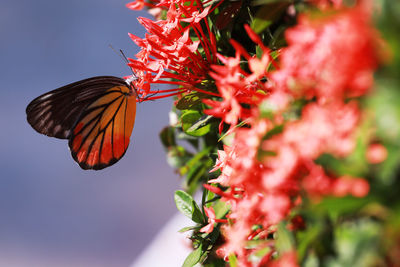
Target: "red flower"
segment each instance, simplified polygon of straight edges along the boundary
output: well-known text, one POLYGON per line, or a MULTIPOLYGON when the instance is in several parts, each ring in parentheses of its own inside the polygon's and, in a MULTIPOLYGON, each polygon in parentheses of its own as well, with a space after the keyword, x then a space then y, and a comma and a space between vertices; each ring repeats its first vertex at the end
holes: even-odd
MULTIPOLYGON (((213 181, 229 187, 231 195, 222 199, 231 205, 230 217, 232 224, 222 226, 223 232, 226 242, 222 249, 226 254, 235 253, 240 266, 252 266, 249 255, 254 251, 247 249, 247 242, 255 237, 258 233, 273 231, 275 225, 281 221, 287 219, 292 208, 302 202, 300 192, 303 188, 310 198, 317 200, 325 195, 343 196, 350 194, 357 197, 364 197, 369 192, 369 184, 365 179, 346 176, 337 178, 328 176, 322 167, 313 161, 323 154, 328 153, 338 157, 345 157, 353 151, 356 143, 356 132, 361 115, 357 101, 347 101, 347 97, 356 97, 365 94, 372 84, 372 72, 376 68, 378 61, 374 48, 376 41, 375 32, 369 26, 367 14, 359 6, 351 10, 337 11, 334 15, 317 21, 304 16, 300 20, 300 24, 287 32, 289 46, 281 51, 280 64, 272 74, 266 72, 270 63, 274 64, 269 55, 269 50, 264 47, 253 32, 247 28, 248 35, 264 50, 260 59, 253 58, 236 42, 232 42, 237 54, 234 58, 219 57, 224 66, 213 66, 210 74, 216 81, 217 87, 222 97, 222 101, 204 101, 213 108, 204 112, 223 118, 222 121, 231 125, 231 131, 235 133, 234 140, 231 147, 224 147, 225 153, 219 152, 219 157, 215 169, 220 168, 222 172, 221 176, 213 181), (285 120, 285 115, 292 101, 297 98, 310 100, 304 106, 298 119, 285 120), (261 102, 272 111, 268 118, 259 118, 261 102), (241 56, 249 62, 250 73, 243 70, 239 63, 241 56), (233 127, 241 120, 246 120, 247 128, 233 127), (281 126, 281 131, 274 134, 268 133, 281 126), (266 78, 268 82, 262 82, 266 78)), ((296 259, 289 254, 273 264, 277 266, 297 266, 296 259)), ((270 262, 270 253, 263 258, 261 262, 270 262)))
POLYGON ((308 158, 315 159, 323 153, 330 153, 339 156, 345 156, 352 152, 355 146, 355 138, 354 133, 360 116, 360 112, 356 102, 352 102, 345 104, 338 104, 322 105, 315 103, 308 104, 303 108, 302 119, 287 125, 283 137, 285 141, 293 145, 299 155, 308 158))
POLYGON ((215 222, 216 223, 225 223, 228 221, 225 219, 217 219, 214 211, 213 207, 208 208, 204 206, 204 210, 208 219, 208 224, 200 229, 200 232, 209 233, 210 233, 213 231, 215 222))
POLYGON ((364 197, 368 194, 369 190, 369 186, 368 182, 364 179, 360 178, 356 178, 348 176, 343 176, 334 181, 332 187, 332 194, 336 196, 341 197, 350 194, 354 196, 355 197, 364 197))
POLYGON ((254 105, 259 103, 265 96, 268 91, 268 87, 261 80, 267 76, 266 70, 272 61, 269 49, 265 47, 260 39, 251 29, 248 25, 244 25, 249 36, 255 43, 261 47, 264 52, 260 60, 254 56, 250 56, 246 50, 241 45, 232 39, 231 44, 236 48, 236 56, 233 58, 228 58, 218 54, 218 59, 225 65, 213 65, 210 75, 214 79, 223 101, 207 100, 202 101, 213 108, 204 111, 205 113, 213 116, 222 118, 220 129, 220 133, 222 129, 222 122, 231 125, 231 130, 241 120, 245 120, 251 116, 250 110, 242 107, 242 104, 247 104, 254 105), (240 65, 241 56, 248 60, 250 69, 253 73, 248 73, 243 70, 240 65))
POLYGON ((127 5, 126 3, 126 7, 133 10, 141 10, 146 6, 151 6, 144 0, 136 0, 136 1, 128 3, 127 5))
POLYGON ((340 100, 346 97, 356 97, 365 94, 371 86, 373 81, 373 72, 378 63, 376 48, 379 41, 376 33, 370 26, 370 15, 364 7, 360 5, 355 8, 333 13, 333 15, 316 18, 304 15, 300 16, 298 25, 286 31, 286 38, 289 46, 282 51, 280 69, 271 75, 277 86, 285 90, 290 90, 295 96, 300 97, 306 96, 310 99, 316 97, 320 103, 340 100))
POLYGON ((366 154, 367 161, 371 164, 377 164, 383 162, 387 157, 387 153, 388 155, 387 149, 381 144, 380 144, 377 143, 369 145, 366 154))
POLYGON ((211 183, 218 183, 224 186, 228 186, 228 180, 232 173, 232 169, 229 165, 229 162, 236 159, 236 155, 235 155, 233 150, 228 146, 224 146, 224 150, 219 150, 218 153, 218 158, 214 168, 209 172, 213 172, 220 168, 221 171, 221 175, 216 179, 212 179, 207 182, 211 183))
POLYGON ((337 178, 332 178, 327 175, 322 167, 312 162, 309 162, 306 164, 309 169, 309 173, 303 180, 303 186, 313 200, 319 200, 320 197, 324 195, 332 195, 338 197, 343 197, 347 195, 352 195, 355 197, 364 197, 368 194, 369 190, 369 184, 365 179, 361 178, 352 177, 348 175, 337 178))

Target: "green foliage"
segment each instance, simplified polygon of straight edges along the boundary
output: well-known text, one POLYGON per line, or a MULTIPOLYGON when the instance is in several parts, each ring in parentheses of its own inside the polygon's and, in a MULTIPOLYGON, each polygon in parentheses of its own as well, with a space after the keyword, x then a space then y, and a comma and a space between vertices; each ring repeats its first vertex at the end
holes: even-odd
POLYGON ((194 250, 188 255, 183 264, 182 267, 191 267, 195 265, 200 261, 201 257, 204 253, 202 246, 200 246, 194 250))
POLYGON ((285 12, 287 8, 291 3, 291 1, 276 1, 272 2, 271 0, 257 0, 252 2, 255 5, 262 5, 260 9, 256 13, 251 25, 251 27, 257 34, 261 33, 275 21, 285 12))
POLYGON ((212 120, 212 116, 208 116, 202 115, 199 111, 191 110, 186 110, 188 111, 184 111, 181 117, 182 127, 183 131, 187 134, 193 136, 202 136, 206 134, 210 131, 211 127, 211 125, 207 123, 211 118, 212 120))
POLYGON ((178 210, 193 221, 197 223, 204 223, 205 221, 203 216, 198 206, 192 197, 184 191, 178 190, 177 192, 176 190, 174 197, 176 205, 178 210))
POLYGON ((370 266, 375 263, 379 263, 379 253, 381 252, 380 245, 380 234, 382 230, 382 225, 369 219, 365 218, 354 221, 345 222, 337 226, 334 231, 334 247, 337 254, 336 257, 329 258, 326 265, 330 267, 351 266, 357 267, 370 266))
POLYGON ((294 248, 294 238, 291 232, 287 230, 286 225, 282 223, 278 225, 276 243, 276 248, 279 253, 283 253, 292 251, 294 248))
POLYGON ((177 103, 175 106, 178 110, 197 110, 202 111, 204 107, 204 105, 202 103, 202 99, 206 97, 205 94, 196 92, 191 92, 193 93, 189 93, 181 98, 177 103))

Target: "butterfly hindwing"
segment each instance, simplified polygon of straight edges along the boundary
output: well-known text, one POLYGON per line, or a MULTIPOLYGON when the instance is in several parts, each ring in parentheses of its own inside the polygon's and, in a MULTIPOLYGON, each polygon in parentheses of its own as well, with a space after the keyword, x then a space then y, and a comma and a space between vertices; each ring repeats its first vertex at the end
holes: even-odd
POLYGON ((124 155, 129 144, 130 137, 134 124, 136 109, 136 97, 130 92, 129 87, 125 86, 116 86, 109 89, 100 97, 88 106, 80 116, 73 128, 69 141, 70 150, 73 157, 83 169, 102 169, 115 163, 124 155))

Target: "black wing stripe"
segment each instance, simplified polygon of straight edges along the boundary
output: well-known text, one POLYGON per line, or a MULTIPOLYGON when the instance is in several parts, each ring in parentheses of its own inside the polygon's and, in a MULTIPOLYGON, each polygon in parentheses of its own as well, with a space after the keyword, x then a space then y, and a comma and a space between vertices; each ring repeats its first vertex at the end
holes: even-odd
MULTIPOLYGON (((126 97, 124 97, 119 104, 117 109, 110 120, 103 129, 99 129, 98 133, 94 136, 93 140, 91 140, 84 160, 80 160, 86 164, 87 160, 94 145, 94 144, 101 133, 105 132, 105 131, 109 126, 112 121, 113 125, 114 128, 114 124, 115 118, 119 111, 125 98, 126 97)), ((101 121, 101 116, 98 116, 101 114, 99 114, 95 117, 98 117, 97 121, 93 124, 93 126, 88 133, 84 136, 80 145, 76 152, 79 152, 83 145, 84 145, 91 134, 96 127, 97 126, 99 126, 99 122, 101 121)), ((109 102, 108 106, 110 105, 119 99, 122 95, 121 96, 114 100, 110 102, 109 102)), ((92 123, 86 123, 84 127, 91 124, 92 123)), ((105 112, 106 108, 100 113, 102 114, 105 112)), ((114 154, 113 152, 113 157, 115 157, 114 154)), ((79 134, 77 133, 78 134, 73 134, 75 135, 79 134)), ((98 154, 101 154, 101 150, 100 153, 98 154)), ((94 119, 90 120, 93 121, 93 120, 94 119)), ((113 149, 113 144, 112 147, 113 149)))
POLYGON ((98 119, 99 122, 104 113, 108 106, 117 101, 122 95, 113 100, 108 103, 87 109, 81 116, 83 118, 84 118, 91 113, 101 108, 104 108, 97 115, 88 122, 76 133, 73 134, 76 135, 77 135, 83 132, 94 120, 98 119))
POLYGON ((125 99, 125 105, 124 120, 124 125, 123 123, 124 127, 123 131, 124 135, 123 141, 124 143, 124 150, 126 147, 125 141, 126 139, 126 135, 125 137, 126 131, 126 120, 128 105, 128 100, 125 96, 124 101, 125 99))
POLYGON ((106 129, 105 127, 104 130, 101 131, 102 135, 102 140, 101 138, 99 149, 98 160, 99 164, 101 161, 101 157, 103 148, 105 133, 106 133, 105 129, 106 129))

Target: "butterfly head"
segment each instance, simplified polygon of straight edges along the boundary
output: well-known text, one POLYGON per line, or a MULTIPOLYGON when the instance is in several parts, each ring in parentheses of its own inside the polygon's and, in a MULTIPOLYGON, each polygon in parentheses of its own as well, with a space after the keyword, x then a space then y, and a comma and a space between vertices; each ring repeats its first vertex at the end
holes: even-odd
POLYGON ((133 82, 139 79, 138 78, 134 73, 133 75, 132 75, 125 79, 125 82, 131 90, 131 92, 135 94, 136 98, 138 98, 138 93, 136 88, 133 82))

